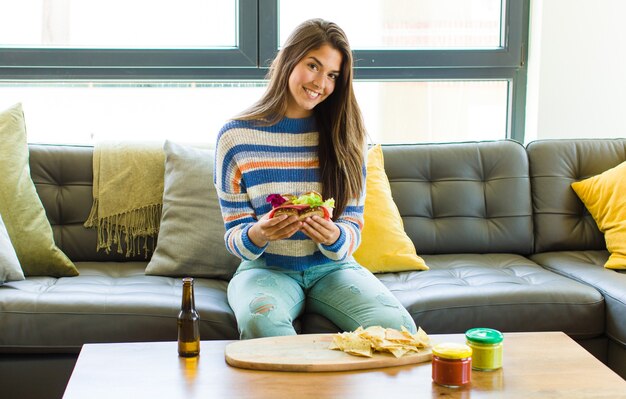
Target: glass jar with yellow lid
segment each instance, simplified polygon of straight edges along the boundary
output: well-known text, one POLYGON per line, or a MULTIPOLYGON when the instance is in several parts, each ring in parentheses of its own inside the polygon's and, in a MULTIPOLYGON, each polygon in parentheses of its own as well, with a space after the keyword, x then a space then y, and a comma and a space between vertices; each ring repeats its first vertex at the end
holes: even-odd
POLYGON ((482 371, 491 371, 496 370, 502 367, 503 355, 503 335, 500 331, 488 328, 474 328, 469 330, 465 333, 467 345, 471 347, 473 352, 472 369, 482 371))
POLYGON ((440 385, 454 388, 464 386, 470 382, 471 374, 472 350, 468 345, 457 343, 442 343, 434 346, 432 350, 432 378, 434 382, 440 385))

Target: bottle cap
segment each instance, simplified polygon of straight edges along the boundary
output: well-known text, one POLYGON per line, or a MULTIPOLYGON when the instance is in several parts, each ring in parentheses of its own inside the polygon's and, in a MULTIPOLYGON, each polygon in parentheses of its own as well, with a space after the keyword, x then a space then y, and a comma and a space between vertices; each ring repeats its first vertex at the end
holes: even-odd
POLYGON ((464 359, 472 356, 472 349, 465 344, 455 343, 441 343, 434 346, 432 350, 432 354, 439 357, 447 359, 464 359))
POLYGON ((467 340, 478 343, 483 344, 495 344, 499 343, 503 341, 503 334, 499 331, 494 329, 486 328, 474 328, 469 330, 465 333, 467 340))

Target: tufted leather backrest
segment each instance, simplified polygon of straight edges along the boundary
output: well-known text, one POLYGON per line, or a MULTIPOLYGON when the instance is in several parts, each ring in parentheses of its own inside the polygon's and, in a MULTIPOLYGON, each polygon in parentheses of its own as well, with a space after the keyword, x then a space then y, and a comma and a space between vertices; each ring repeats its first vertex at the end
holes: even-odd
POLYGON ((500 252, 527 254, 531 253, 533 246, 532 212, 527 157, 524 147, 515 141, 504 141, 434 144, 420 144, 383 146, 386 172, 390 181, 393 197, 403 218, 405 230, 416 247, 418 254, 477 253, 500 252))
POLYGON ((72 261, 119 260, 145 260, 143 255, 132 258, 127 258, 122 254, 112 251, 108 254, 103 251, 96 251, 96 229, 87 229, 82 226, 87 218, 91 209, 93 198, 92 192, 93 178, 92 160, 93 156, 93 147, 86 146, 40 145, 30 144, 29 149, 31 175, 52 227, 56 244, 72 261))
POLYGON ((570 186, 572 182, 591 177, 626 161, 626 139, 570 139, 566 140, 541 140, 529 143, 527 147, 531 174, 535 233, 535 251, 540 252, 564 250, 581 250, 606 249, 604 238, 593 219, 570 186))
MULTIPOLYGON (((573 139, 569 140, 544 140, 530 143, 525 151, 521 145, 513 141, 432 144, 384 145, 385 168, 391 184, 393 196, 403 218, 405 228, 420 254, 508 252, 526 254, 533 252, 533 224, 535 252, 562 250, 605 249, 605 242, 595 223, 570 187, 571 182, 598 174, 626 160, 626 139, 573 139)), ((92 206, 92 168, 93 146, 40 145, 30 144, 31 175, 52 226, 56 243, 73 261, 108 260, 146 260, 142 254, 130 259, 114 251, 108 254, 96 250, 96 231, 82 227, 92 206)))

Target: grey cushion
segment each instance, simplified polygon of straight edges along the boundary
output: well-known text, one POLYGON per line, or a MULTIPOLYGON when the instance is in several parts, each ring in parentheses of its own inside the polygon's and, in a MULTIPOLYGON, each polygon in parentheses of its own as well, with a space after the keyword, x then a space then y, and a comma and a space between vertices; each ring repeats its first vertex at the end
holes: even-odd
MULTIPOLYGON (((79 276, 67 278, 31 277, 22 281, 6 282, 0 289, 3 304, 10 304, 10 309, 0 308, 0 326, 12 326, 2 329, 0 336, 0 348, 21 347, 21 353, 30 349, 36 351, 78 351, 83 343, 111 342, 172 341, 177 339, 177 316, 181 306, 182 284, 179 279, 144 275, 146 262, 129 262, 122 263, 114 262, 78 262, 79 276)), ((227 282, 221 280, 196 278, 194 282, 195 304, 200 316, 200 334, 202 339, 238 339, 235 319, 227 302, 226 293, 227 282)))
POLYGON ((597 337, 603 335, 605 318, 603 296, 593 288, 546 270, 532 261, 519 255, 503 254, 455 254, 451 255, 427 255, 423 258, 430 267, 429 271, 400 274, 384 274, 378 276, 407 308, 417 323, 430 333, 461 333, 472 327, 490 327, 505 331, 562 331, 577 339, 597 337))
MULTIPOLYGON (((525 257, 511 254, 455 254, 451 255, 427 255, 423 258, 432 269, 425 271, 377 274, 381 280, 410 312, 416 323, 430 333, 462 333, 473 327, 489 327, 508 332, 537 331, 563 331, 579 341, 603 336, 605 322, 604 301, 602 295, 595 289, 547 270, 525 257)), ((324 317, 313 314, 305 314, 303 318, 303 333, 337 332, 338 328, 324 317)))
POLYGON ((146 269, 146 274, 151 275, 203 277, 213 278, 230 279, 240 262, 238 258, 228 253, 225 247, 224 236, 225 230, 213 179, 214 150, 189 147, 166 141, 164 145, 165 157, 165 169, 162 219, 156 249, 146 269))
POLYGON ((533 240, 530 188, 528 173, 528 161, 524 147, 515 141, 503 141, 438 144, 383 146, 386 172, 390 181, 393 197, 403 218, 405 230, 415 245, 418 255, 427 254, 503 252, 527 254, 532 252, 533 240))
POLYGON ((606 335, 626 346, 626 270, 613 270, 602 267, 608 258, 609 254, 605 249, 599 251, 570 251, 550 252, 533 255, 532 259, 546 268, 569 278, 591 285, 603 294, 606 304, 606 335))
POLYGON ((0 214, 0 285, 6 281, 21 280, 25 278, 15 251, 12 244, 3 220, 0 214))
POLYGON ((532 181, 532 190, 535 232, 535 252, 567 250, 600 250, 606 248, 604 238, 593 219, 571 187, 571 183, 602 173, 626 160, 626 139, 573 139, 571 140, 541 140, 528 144, 527 149, 530 165, 530 174, 532 181))

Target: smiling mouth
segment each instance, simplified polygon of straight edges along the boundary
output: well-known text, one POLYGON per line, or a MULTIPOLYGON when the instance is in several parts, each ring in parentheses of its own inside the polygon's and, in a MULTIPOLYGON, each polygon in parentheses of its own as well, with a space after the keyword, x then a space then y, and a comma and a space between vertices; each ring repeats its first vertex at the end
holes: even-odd
POLYGON ((319 93, 306 88, 304 88, 305 93, 307 94, 309 98, 313 100, 318 98, 321 97, 321 94, 319 93))

